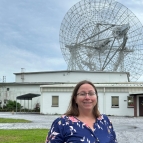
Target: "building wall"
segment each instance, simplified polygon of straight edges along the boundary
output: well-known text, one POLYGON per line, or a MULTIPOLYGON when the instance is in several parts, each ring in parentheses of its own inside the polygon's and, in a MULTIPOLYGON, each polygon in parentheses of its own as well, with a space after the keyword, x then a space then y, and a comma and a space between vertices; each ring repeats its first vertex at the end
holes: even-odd
MULTIPOLYGON (((134 108, 130 107, 130 109, 127 105, 127 98, 129 95, 131 91, 136 91, 136 88, 139 90, 137 91, 143 91, 142 87, 138 88, 140 87, 130 87, 132 85, 128 85, 129 87, 121 87, 113 86, 113 83, 112 86, 114 87, 109 87, 109 83, 108 85, 106 84, 107 87, 100 85, 98 83, 98 87, 95 85, 97 88, 98 94, 98 103, 100 112, 108 115, 123 116, 134 116, 134 108), (111 100, 112 96, 118 96, 119 98, 119 107, 112 107, 111 104, 111 100)), ((68 105, 71 95, 72 91, 74 87, 75 86, 67 84, 69 85, 64 84, 66 85, 58 85, 40 86, 41 88, 41 98, 42 102, 41 102, 43 106, 41 108, 41 114, 57 114, 55 113, 62 114, 66 112, 68 105), (59 97, 59 106, 57 107, 52 107, 52 96, 54 95, 58 95, 59 97)), ((124 86, 122 85, 120 84, 120 86, 124 86)))
MULTIPOLYGON (((16 101, 16 97, 22 95, 29 93, 41 94, 40 91, 40 85, 15 85, 9 84, 8 86, 7 84, 1 93, 0 99, 2 102, 2 107, 4 104, 4 99, 16 101), (7 92, 7 87, 10 90, 8 91, 7 92)), ((36 104, 36 103, 40 103, 40 97, 36 97, 32 99, 32 102, 31 101, 25 100, 26 101, 22 100, 17 100, 17 102, 19 102, 23 107, 28 108, 28 105, 30 110, 32 106, 32 109, 35 108, 36 104), (32 103, 32 105, 30 104, 32 103)))
POLYGON ((72 92, 43 92, 41 95, 41 104, 40 113, 43 114, 64 114, 66 111, 68 107, 70 101, 71 93, 72 92), (57 107, 52 107, 52 96, 59 96, 59 106, 57 107))
MULTIPOLYGON (((32 99, 32 105, 27 101, 21 101, 17 100, 25 107, 28 108, 28 104, 33 109, 36 105, 36 103, 40 103, 40 110, 41 114, 62 114, 66 112, 72 92, 74 87, 77 82, 86 79, 91 81, 96 84, 94 85, 97 87, 98 93, 99 109, 101 113, 104 113, 109 115, 128 116, 133 116, 134 114, 134 108, 128 108, 127 105, 127 96, 129 96, 129 94, 139 93, 143 93, 143 83, 137 83, 127 82, 128 80, 126 73, 100 73, 90 72, 92 73, 86 72, 70 72, 62 71, 64 72, 38 73, 27 73, 24 75, 24 79, 22 82, 20 74, 16 74, 16 82, 14 83, 9 83, 11 84, 6 83, 4 90, 1 93, 0 100, 4 100, 6 98, 12 100, 16 100, 16 97, 25 94, 30 93, 41 94, 41 97, 37 97, 32 99), (112 108, 111 105, 111 96, 119 96, 119 108, 112 108), (51 107, 52 103, 52 95, 58 95, 59 97, 59 107, 51 107), (50 84, 50 82, 55 83, 52 85, 42 85, 47 83, 49 82, 50 84), (63 84, 57 84, 57 82, 63 82, 63 84), (9 91, 7 91, 7 88, 9 88, 9 91)), ((138 111, 138 116, 139 114, 139 109, 137 109, 138 111)), ((139 102, 138 99, 137 97, 137 101, 139 102)), ((139 106, 138 104, 137 107, 139 106)))
POLYGON ((16 82, 58 82, 75 83, 80 81, 84 79, 85 80, 89 80, 93 82, 100 83, 105 83, 122 82, 128 82, 128 80, 127 73, 109 72, 89 72, 83 71, 77 72, 79 71, 74 72, 70 71, 62 71, 58 72, 47 72, 39 73, 41 72, 33 73, 26 73, 16 74, 16 82), (21 78, 21 74, 22 74, 23 78, 22 80, 21 78))
POLYGON ((104 93, 99 92, 101 93, 99 93, 98 91, 98 108, 101 113, 105 113, 105 107, 104 109, 106 102, 105 104, 104 97, 104 93), (103 105, 104 105, 104 106, 103 107, 103 105))
POLYGON ((118 93, 114 92, 112 93, 106 93, 106 114, 108 115, 123 116, 134 116, 134 108, 128 108, 127 105, 127 98, 129 95, 129 93, 118 93), (117 107, 112 107, 111 104, 112 104, 111 101, 111 97, 113 96, 119 96, 119 107, 115 108, 117 107))

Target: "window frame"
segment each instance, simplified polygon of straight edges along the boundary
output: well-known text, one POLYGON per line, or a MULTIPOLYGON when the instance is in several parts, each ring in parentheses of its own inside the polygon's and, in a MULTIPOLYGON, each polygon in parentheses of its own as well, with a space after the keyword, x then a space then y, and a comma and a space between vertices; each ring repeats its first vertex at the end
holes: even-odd
POLYGON ((59 97, 58 95, 52 95, 52 100, 52 104, 51 107, 59 107, 59 97), (57 97, 57 104, 58 102, 57 106, 56 104, 53 104, 54 100, 53 102, 54 98, 53 100, 54 97, 57 97))
POLYGON ((119 96, 111 96, 111 108, 119 108, 119 96), (117 105, 113 105, 113 97, 116 97, 118 100, 118 105, 116 106, 117 105))
POLYGON ((127 96, 127 107, 130 108, 134 108, 134 97, 132 96, 127 96), (129 102, 129 97, 133 99, 131 100, 130 101, 132 102, 129 102), (131 105, 128 104, 130 103, 131 105))

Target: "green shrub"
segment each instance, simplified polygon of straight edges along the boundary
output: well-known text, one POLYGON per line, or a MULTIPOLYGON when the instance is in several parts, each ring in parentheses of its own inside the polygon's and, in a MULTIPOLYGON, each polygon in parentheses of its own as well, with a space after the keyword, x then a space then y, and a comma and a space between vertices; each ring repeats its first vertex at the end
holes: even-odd
MULTIPOLYGON (((4 106, 3 107, 4 110, 9 111, 15 111, 16 109, 16 101, 8 100, 6 105, 4 106)), ((17 103, 17 110, 20 110, 21 104, 19 103, 17 103)))

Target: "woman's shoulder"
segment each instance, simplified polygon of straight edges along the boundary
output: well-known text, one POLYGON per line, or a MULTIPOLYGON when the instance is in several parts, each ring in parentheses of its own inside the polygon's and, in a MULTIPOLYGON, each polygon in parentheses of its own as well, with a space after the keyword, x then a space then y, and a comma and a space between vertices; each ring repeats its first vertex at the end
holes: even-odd
POLYGON ((104 120, 109 121, 109 119, 107 115, 105 114, 100 114, 100 116, 96 119, 99 120, 104 120))
POLYGON ((55 123, 61 121, 62 120, 63 121, 68 117, 66 115, 62 115, 60 116, 55 119, 54 120, 53 122, 55 123))

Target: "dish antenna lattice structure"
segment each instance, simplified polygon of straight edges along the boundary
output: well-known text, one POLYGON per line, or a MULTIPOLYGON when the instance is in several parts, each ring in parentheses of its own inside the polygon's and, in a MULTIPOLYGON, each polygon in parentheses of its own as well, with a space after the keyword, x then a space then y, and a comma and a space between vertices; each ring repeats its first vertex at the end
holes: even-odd
POLYGON ((68 70, 74 70, 97 71, 125 72, 130 72, 130 80, 135 81, 142 75, 143 69, 143 27, 141 23, 138 19, 128 8, 121 4, 113 0, 81 0, 68 10, 61 24, 60 31, 60 46, 63 56, 65 60, 68 65, 68 70))

